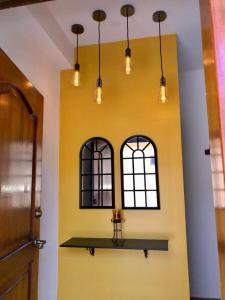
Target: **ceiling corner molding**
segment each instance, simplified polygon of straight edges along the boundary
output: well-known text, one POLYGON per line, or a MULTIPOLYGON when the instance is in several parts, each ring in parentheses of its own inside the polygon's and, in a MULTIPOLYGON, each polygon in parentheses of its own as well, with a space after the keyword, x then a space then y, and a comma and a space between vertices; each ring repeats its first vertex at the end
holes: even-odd
POLYGON ((29 5, 28 9, 31 14, 43 29, 52 41, 56 47, 61 53, 69 64, 71 66, 73 66, 74 62, 74 48, 73 44, 69 41, 67 37, 64 33, 54 16, 51 12, 47 5, 36 4, 38 5, 30 6, 29 5))

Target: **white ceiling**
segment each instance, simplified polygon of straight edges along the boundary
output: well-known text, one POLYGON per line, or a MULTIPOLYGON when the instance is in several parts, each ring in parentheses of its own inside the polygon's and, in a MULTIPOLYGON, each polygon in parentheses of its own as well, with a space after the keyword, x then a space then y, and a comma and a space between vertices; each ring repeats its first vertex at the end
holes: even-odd
POLYGON ((85 27, 85 31, 80 40, 80 44, 86 45, 96 43, 97 39, 97 28, 96 23, 92 18, 92 12, 97 9, 101 9, 105 10, 107 14, 107 18, 102 27, 102 41, 107 42, 121 40, 125 39, 126 35, 126 19, 120 15, 120 10, 121 6, 128 3, 135 6, 136 12, 134 16, 130 18, 130 32, 131 38, 136 38, 157 35, 158 31, 157 25, 152 20, 152 15, 155 10, 166 10, 168 17, 163 25, 162 30, 164 34, 171 33, 175 33, 178 35, 179 47, 179 68, 183 71, 202 68, 202 59, 201 42, 200 25, 199 0, 131 0, 127 1, 121 0, 56 0, 45 3, 39 5, 43 11, 47 7, 54 18, 71 44, 75 46, 75 37, 70 30, 71 25, 75 23, 80 23, 85 27))

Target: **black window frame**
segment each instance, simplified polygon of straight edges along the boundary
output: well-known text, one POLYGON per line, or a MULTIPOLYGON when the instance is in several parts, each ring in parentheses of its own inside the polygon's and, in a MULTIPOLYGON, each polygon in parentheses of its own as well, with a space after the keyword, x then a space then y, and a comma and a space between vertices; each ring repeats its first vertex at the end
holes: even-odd
MULTIPOLYGON (((114 209, 115 207, 115 191, 114 172, 114 150, 112 145, 107 139, 100 137, 92 137, 85 141, 82 145, 80 149, 80 181, 79 208, 82 209, 114 209), (96 175, 98 175, 104 176, 103 175, 107 176, 111 175, 111 189, 105 190, 102 189, 102 191, 111 191, 112 193, 112 205, 110 206, 103 206, 105 205, 99 206, 83 206, 82 203, 82 192, 86 191, 82 189, 82 185, 83 181, 82 178, 86 175, 82 173, 82 161, 87 159, 83 159, 82 154, 84 147, 89 143, 93 141, 98 141, 96 140, 101 140, 106 143, 109 147, 111 152, 111 158, 106 158, 104 159, 111 160, 111 173, 105 173, 107 174, 101 173, 96 175)), ((98 160, 94 158, 90 159, 88 160, 98 160)), ((91 173, 92 176, 96 176, 95 174, 91 173)), ((93 189, 91 189, 91 192, 96 191, 93 189)), ((97 152, 99 151, 93 151, 93 153, 97 152)))
MULTIPOLYGON (((121 146, 120 151, 120 155, 121 177, 121 191, 122 205, 122 209, 127 210, 159 210, 161 209, 160 198, 159 177, 158 166, 158 159, 157 148, 153 140, 150 138, 144 135, 137 135, 139 134, 128 137, 121 146), (138 174, 134 172, 134 158, 124 158, 123 156, 123 152, 124 148, 130 140, 134 139, 137 138, 137 145, 138 143, 138 138, 143 138, 147 140, 153 147, 154 151, 154 157, 148 157, 150 158, 154 158, 155 162, 155 173, 151 173, 155 175, 156 181, 156 190, 147 190, 146 187, 146 177, 145 180, 145 189, 143 190, 139 190, 135 189, 135 184, 133 189, 128 191, 130 191, 134 192, 134 206, 135 204, 135 192, 138 191, 144 191, 145 193, 145 201, 147 204, 147 197, 146 192, 149 191, 156 191, 157 199, 157 207, 150 207, 146 206, 142 207, 126 207, 125 204, 124 193, 129 190, 124 190, 124 176, 127 175, 132 175, 134 181, 134 175, 138 175, 138 174), (124 159, 131 159, 132 161, 132 173, 126 174, 124 173, 123 164, 124 159)), ((145 176, 149 174, 144 171, 141 175, 145 176)), ((138 151, 133 149, 132 149, 133 152, 138 151)), ((143 156, 145 160, 146 159, 149 158, 143 156)))

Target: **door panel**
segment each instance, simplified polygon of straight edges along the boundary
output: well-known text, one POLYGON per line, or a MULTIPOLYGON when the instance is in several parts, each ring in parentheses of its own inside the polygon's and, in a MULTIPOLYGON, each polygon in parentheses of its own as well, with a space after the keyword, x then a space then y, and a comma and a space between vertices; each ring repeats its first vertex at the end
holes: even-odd
MULTIPOLYGON (((29 240, 32 235, 31 227, 32 219, 31 209, 32 205, 31 193, 32 181, 32 169, 33 153, 34 133, 34 118, 29 113, 25 105, 18 96, 8 93, 4 93, 0 95, 0 128, 4 128, 4 124, 8 124, 5 130, 1 130, 0 145, 0 158, 1 162, 0 167, 1 189, 0 193, 1 197, 0 206, 0 219, 2 224, 17 224, 16 227, 12 226, 0 226, 0 256, 12 251, 29 240)), ((0 89, 1 91, 1 82, 0 89)))
POLYGON ((32 300, 37 299, 38 255, 38 250, 35 246, 35 240, 39 240, 39 234, 40 220, 35 217, 35 211, 40 208, 41 176, 42 121, 43 115, 43 98, 14 64, 10 60, 3 51, 0 51, 0 62, 1 66, 0 73, 0 299, 9 300, 32 300))
POLYGON ((28 287, 29 275, 27 271, 26 273, 19 277, 15 283, 14 287, 13 288, 8 290, 5 296, 5 300, 12 300, 10 299, 17 300, 28 300, 28 292, 27 294, 28 287))
MULTIPOLYGON (((28 284, 25 291, 22 293, 26 295, 26 298, 20 298, 23 299, 35 299, 31 294, 31 289, 34 289, 32 278, 36 269, 35 268, 36 261, 33 255, 33 245, 30 245, 30 247, 26 247, 23 251, 18 251, 15 255, 10 255, 1 261, 1 266, 0 266, 2 274, 5 275, 1 277, 0 284, 0 299, 18 299, 15 297, 20 297, 21 295, 20 287, 19 283, 23 281, 26 278, 28 278, 28 284)), ((24 283, 22 286, 24 290, 24 283)))
POLYGON ((24 270, 24 272, 20 272, 17 277, 16 275, 14 278, 10 283, 9 281, 9 285, 6 285, 6 288, 3 294, 5 300, 7 299, 9 300, 13 299, 24 300, 28 300, 29 298, 28 288, 29 284, 29 268, 28 270, 24 270))
POLYGON ((217 234, 219 254, 220 264, 221 290, 221 299, 225 300, 225 174, 225 102, 225 91, 224 87, 225 69, 225 35, 224 26, 225 4, 224 0, 200 0, 202 35, 204 62, 206 89, 206 94, 208 113, 209 132, 210 142, 211 168, 212 173, 213 193, 215 212, 216 216, 217 234))

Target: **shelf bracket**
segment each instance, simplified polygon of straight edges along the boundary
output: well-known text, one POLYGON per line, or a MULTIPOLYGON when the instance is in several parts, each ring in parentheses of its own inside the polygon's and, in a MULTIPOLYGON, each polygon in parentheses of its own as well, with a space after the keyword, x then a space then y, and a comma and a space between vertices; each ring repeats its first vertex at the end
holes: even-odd
POLYGON ((94 256, 95 252, 95 248, 90 248, 86 249, 88 250, 91 256, 94 256))
POLYGON ((147 260, 148 257, 148 250, 142 250, 144 251, 144 255, 147 260))

